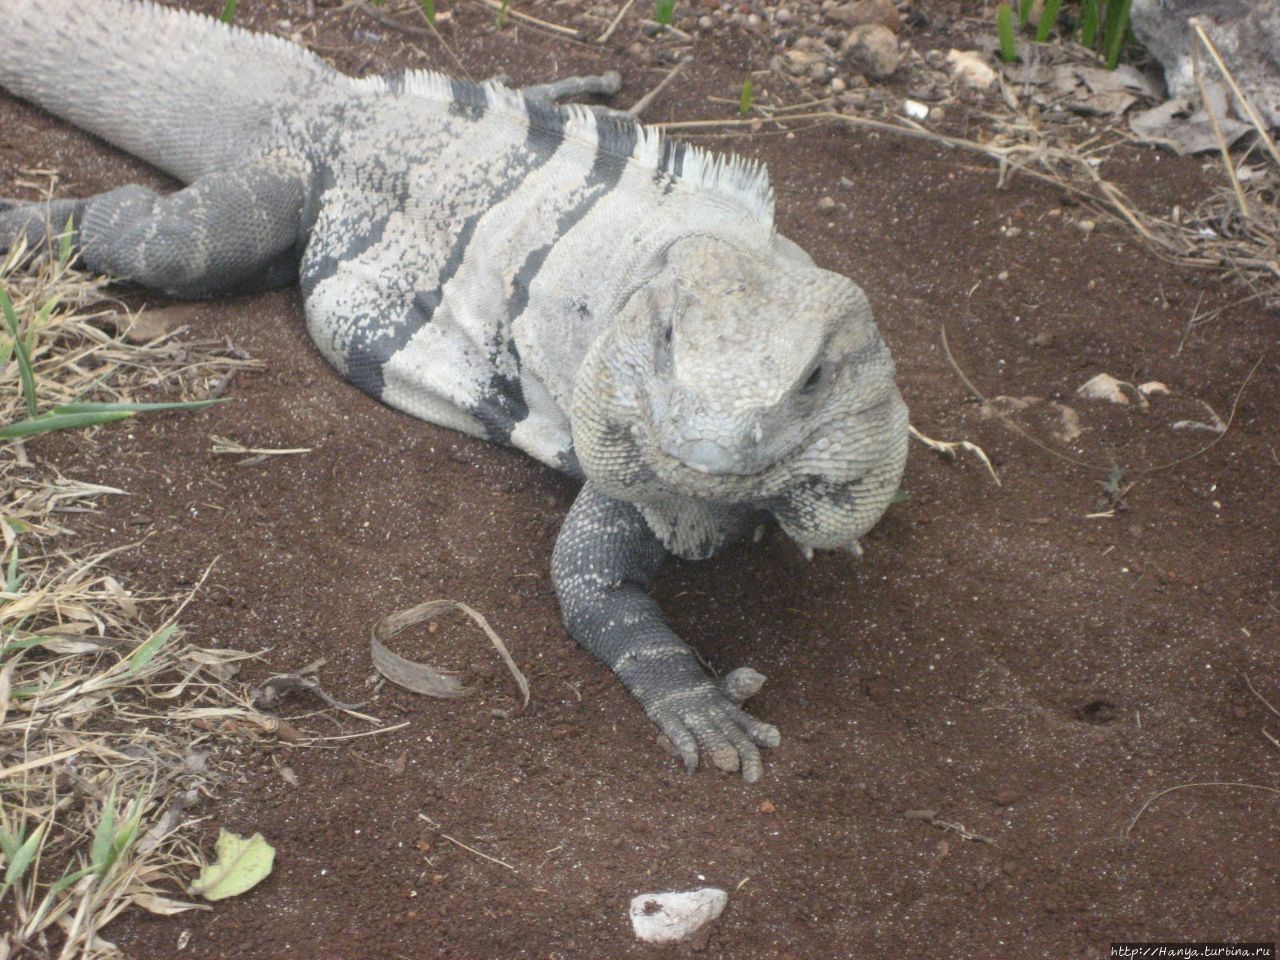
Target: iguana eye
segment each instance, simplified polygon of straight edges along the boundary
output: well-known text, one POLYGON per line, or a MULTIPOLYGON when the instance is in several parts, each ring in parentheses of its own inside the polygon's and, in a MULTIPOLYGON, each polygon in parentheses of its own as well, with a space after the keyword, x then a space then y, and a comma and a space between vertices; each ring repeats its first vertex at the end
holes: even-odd
POLYGON ((670 371, 672 364, 672 345, 673 333, 672 326, 669 322, 663 330, 662 337, 657 346, 655 362, 657 371, 664 374, 670 371))
POLYGON ((815 389, 821 381, 823 372, 823 366, 818 363, 812 370, 802 386, 802 391, 807 393, 815 389))

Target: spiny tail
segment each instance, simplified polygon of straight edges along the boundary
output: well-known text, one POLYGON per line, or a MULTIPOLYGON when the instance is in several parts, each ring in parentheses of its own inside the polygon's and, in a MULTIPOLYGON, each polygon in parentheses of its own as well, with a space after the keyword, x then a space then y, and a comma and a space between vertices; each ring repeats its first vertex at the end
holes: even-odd
POLYGON ((0 0, 0 86, 186 182, 228 165, 263 143, 270 131, 273 104, 300 99, 349 82, 310 52, 278 37, 250 33, 209 18, 137 0, 0 0))

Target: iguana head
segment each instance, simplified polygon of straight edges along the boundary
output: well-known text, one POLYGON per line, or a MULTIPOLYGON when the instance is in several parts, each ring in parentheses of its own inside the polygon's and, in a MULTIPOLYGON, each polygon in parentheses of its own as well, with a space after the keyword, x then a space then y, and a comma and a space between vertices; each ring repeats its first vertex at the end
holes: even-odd
POLYGON ((908 413, 894 383, 894 366, 861 289, 845 277, 818 268, 771 241, 766 248, 724 235, 694 235, 672 242, 651 258, 619 296, 611 326, 593 344, 576 377, 571 421, 575 448, 587 477, 610 496, 639 503, 687 497, 767 508, 802 547, 849 547, 877 521, 897 490, 906 457, 908 413))

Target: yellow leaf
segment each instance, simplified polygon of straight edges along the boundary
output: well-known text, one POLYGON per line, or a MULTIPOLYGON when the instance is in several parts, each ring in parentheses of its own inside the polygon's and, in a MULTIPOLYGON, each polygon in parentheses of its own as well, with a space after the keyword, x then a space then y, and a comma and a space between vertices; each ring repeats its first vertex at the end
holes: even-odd
POLYGON ((269 875, 273 867, 275 851, 258 832, 251 837, 242 838, 222 828, 215 846, 216 861, 206 866, 189 888, 190 892, 214 901, 242 894, 256 885, 269 875))

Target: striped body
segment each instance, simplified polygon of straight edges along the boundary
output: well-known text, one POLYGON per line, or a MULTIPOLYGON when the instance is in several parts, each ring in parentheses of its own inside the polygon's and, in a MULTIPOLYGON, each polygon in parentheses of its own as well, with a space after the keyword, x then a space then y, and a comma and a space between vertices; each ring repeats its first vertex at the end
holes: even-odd
POLYGON ((759 221, 766 243, 770 235, 767 187, 753 169, 738 164, 712 169, 699 158, 695 191, 681 176, 689 155, 630 122, 603 118, 583 108, 554 108, 497 85, 477 86, 426 73, 368 83, 336 100, 289 107, 281 120, 285 143, 302 145, 313 168, 316 213, 300 266, 309 331, 325 357, 363 390, 416 417, 519 448, 545 463, 577 473, 569 423, 574 377, 581 359, 608 319, 638 253, 687 233, 691 223, 759 221), (719 178, 708 191, 703 177, 719 178))

